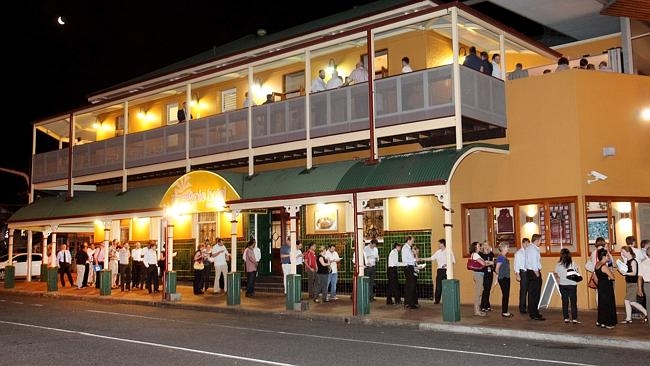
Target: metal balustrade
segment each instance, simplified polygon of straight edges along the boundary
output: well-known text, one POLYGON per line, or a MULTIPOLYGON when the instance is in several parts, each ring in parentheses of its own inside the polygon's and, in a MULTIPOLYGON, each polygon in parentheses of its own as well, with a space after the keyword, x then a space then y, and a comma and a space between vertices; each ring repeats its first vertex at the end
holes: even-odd
MULTIPOLYGON (((77 177, 166 162, 184 160, 187 155, 191 158, 248 149, 248 109, 244 108, 191 121, 128 134, 100 141, 74 146, 72 175, 77 177)), ((403 74, 375 81, 374 107, 376 128, 398 125, 404 125, 404 132, 410 132, 408 123, 450 116, 454 115, 453 71, 452 64, 439 67, 403 74)), ((310 139, 340 134, 343 141, 345 133, 368 130, 368 83, 362 83, 347 87, 310 94, 310 139)), ((252 148, 306 140, 306 95, 287 100, 251 107, 252 148)), ((461 66, 461 95, 463 116, 506 128, 505 103, 505 87, 503 81, 461 66)), ((57 150, 34 155, 32 179, 35 184, 68 178, 68 149, 57 150)))

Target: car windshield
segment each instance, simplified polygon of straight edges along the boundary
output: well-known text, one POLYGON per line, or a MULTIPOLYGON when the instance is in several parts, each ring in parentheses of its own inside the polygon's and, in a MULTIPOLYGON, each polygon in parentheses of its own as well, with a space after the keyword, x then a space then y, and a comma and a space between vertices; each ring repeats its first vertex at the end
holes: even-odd
POLYGON ((7 261, 8 257, 8 255, 3 255, 1 256, 0 257, 0 262, 4 262, 7 261))

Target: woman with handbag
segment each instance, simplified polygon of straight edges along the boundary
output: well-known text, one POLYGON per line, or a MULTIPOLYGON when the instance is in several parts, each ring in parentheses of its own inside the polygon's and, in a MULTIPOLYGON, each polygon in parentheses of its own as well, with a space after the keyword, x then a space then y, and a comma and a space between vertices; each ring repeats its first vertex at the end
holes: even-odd
POLYGON ((200 295, 205 293, 202 290, 202 277, 204 269, 203 259, 203 254, 204 244, 199 244, 198 248, 195 252, 193 258, 194 281, 193 282, 193 293, 196 295, 200 295))
POLYGON ((561 296, 563 314, 565 323, 581 324, 578 320, 577 305, 577 282, 575 281, 576 277, 572 277, 571 273, 578 273, 578 266, 572 260, 570 250, 564 247, 560 252, 560 258, 555 268, 554 275, 558 283, 561 296), (571 318, 569 318, 569 303, 571 312, 571 318))
POLYGON ((598 312, 596 325, 602 328, 612 329, 617 323, 616 305, 614 287, 614 276, 607 264, 609 259, 608 252, 605 248, 600 248, 597 253, 597 261, 595 265, 595 273, 598 279, 597 289, 598 295, 598 312))
MULTIPOLYGON (((483 317, 486 316, 486 313, 480 309, 481 302, 483 290, 484 273, 482 268, 478 269, 472 269, 473 273, 475 294, 474 297, 474 316, 479 316, 483 317)), ((472 242, 469 249, 470 255, 470 260, 479 263, 485 268, 486 264, 479 254, 480 244, 477 242, 472 242)))
POLYGON ((641 304, 637 302, 638 265, 638 264, 634 250, 629 246, 623 246, 621 249, 621 256, 625 261, 627 268, 626 272, 624 272, 619 269, 619 273, 625 277, 626 293, 624 303, 625 304, 626 318, 620 323, 624 324, 628 324, 632 323, 632 306, 644 315, 643 323, 648 322, 647 311, 641 304))

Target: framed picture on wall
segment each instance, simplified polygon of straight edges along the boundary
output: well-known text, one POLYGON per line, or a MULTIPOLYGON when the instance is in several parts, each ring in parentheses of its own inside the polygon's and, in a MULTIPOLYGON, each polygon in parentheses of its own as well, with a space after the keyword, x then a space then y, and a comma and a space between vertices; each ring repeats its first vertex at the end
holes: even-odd
POLYGON ((338 231, 338 209, 316 209, 314 219, 315 231, 338 231))
POLYGON ((497 234, 514 233, 514 224, 513 207, 495 207, 494 210, 494 214, 496 218, 496 230, 497 234))
POLYGON ((595 244, 596 238, 601 237, 605 238, 606 241, 609 241, 609 224, 606 216, 604 217, 592 217, 588 218, 587 222, 588 222, 587 228, 588 236, 588 240, 590 244, 595 244))

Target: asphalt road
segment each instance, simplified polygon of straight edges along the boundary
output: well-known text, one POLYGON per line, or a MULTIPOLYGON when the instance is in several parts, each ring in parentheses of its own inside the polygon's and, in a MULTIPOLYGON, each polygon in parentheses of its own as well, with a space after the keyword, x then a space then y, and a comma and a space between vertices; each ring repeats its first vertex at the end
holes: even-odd
POLYGON ((623 361, 650 360, 650 352, 611 349, 600 347, 580 346, 473 335, 464 335, 399 328, 315 321, 275 316, 238 315, 122 304, 106 304, 82 301, 0 294, 0 365, 211 365, 428 365, 619 365, 623 361))

